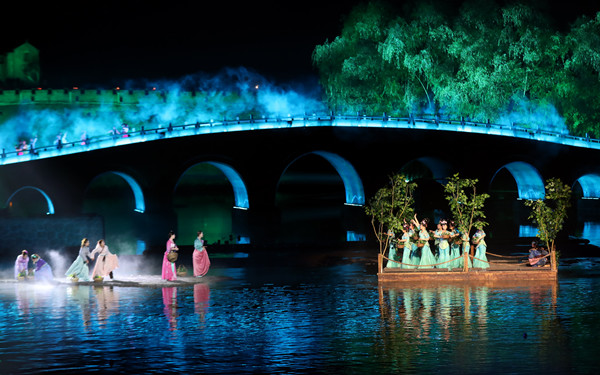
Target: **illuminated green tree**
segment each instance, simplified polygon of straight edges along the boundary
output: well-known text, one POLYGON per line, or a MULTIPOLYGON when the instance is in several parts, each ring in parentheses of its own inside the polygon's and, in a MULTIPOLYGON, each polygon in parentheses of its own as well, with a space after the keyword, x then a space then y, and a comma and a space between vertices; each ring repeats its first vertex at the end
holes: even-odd
POLYGON ((384 254, 389 245, 392 237, 388 235, 388 231, 396 233, 400 233, 403 224, 409 222, 414 214, 414 202, 413 193, 417 186, 415 182, 409 182, 403 175, 397 174, 389 178, 389 183, 385 186, 379 189, 374 196, 370 199, 368 204, 365 208, 366 214, 371 217, 371 223, 376 237, 379 243, 379 250, 380 254, 384 254))
POLYGON ((477 193, 476 185, 478 181, 477 179, 468 179, 460 178, 458 173, 449 179, 447 183, 444 187, 445 197, 449 204, 450 211, 459 231, 463 234, 469 235, 473 227, 481 229, 487 225, 485 214, 483 210, 485 201, 490 196, 485 193, 477 193))
POLYGON ((566 77, 557 85, 559 100, 558 104, 561 112, 568 121, 572 133, 578 135, 588 135, 595 138, 600 138, 600 130, 598 126, 600 122, 600 98, 596 93, 600 91, 600 12, 593 19, 582 17, 574 24, 565 38, 565 49, 570 52, 565 59, 563 73, 566 77))
POLYGON ((435 91, 445 86, 452 77, 457 68, 456 61, 448 56, 448 45, 452 42, 453 34, 448 22, 448 18, 429 3, 418 3, 408 14, 406 18, 398 17, 391 23, 387 31, 385 40, 379 45, 378 52, 383 60, 391 64, 401 75, 403 80, 398 82, 398 90, 403 91, 404 108, 410 112, 415 112, 419 107, 437 111, 435 91))
POLYGON ((340 36, 315 47, 312 60, 318 70, 326 98, 330 108, 340 112, 365 111, 373 114, 385 112, 391 115, 426 114, 446 115, 456 118, 463 116, 478 121, 510 119, 522 126, 542 127, 552 131, 564 131, 563 120, 573 135, 600 137, 600 97, 594 94, 600 87, 600 13, 593 19, 581 18, 566 32, 557 30, 541 9, 518 2, 511 2, 501 6, 493 2, 473 0, 464 3, 458 11, 449 9, 443 1, 405 3, 400 11, 379 2, 358 6, 347 18, 340 36))
POLYGON ((387 11, 388 7, 380 3, 361 4, 351 12, 347 19, 340 35, 331 42, 327 41, 322 45, 316 46, 312 56, 314 65, 319 68, 321 83, 324 89, 327 101, 331 109, 346 113, 350 112, 365 111, 369 113, 381 113, 396 105, 402 105, 401 94, 397 82, 402 81, 403 72, 396 70, 388 63, 383 60, 377 51, 379 43, 383 42, 392 12, 387 11))
POLYGON ((555 253, 555 239, 562 228, 567 217, 567 211, 571 204, 571 191, 570 187, 557 178, 551 178, 546 181, 545 190, 546 190, 545 199, 532 200, 528 200, 524 203, 532 209, 529 219, 533 221, 537 226, 538 232, 537 237, 547 246, 551 253, 555 253))

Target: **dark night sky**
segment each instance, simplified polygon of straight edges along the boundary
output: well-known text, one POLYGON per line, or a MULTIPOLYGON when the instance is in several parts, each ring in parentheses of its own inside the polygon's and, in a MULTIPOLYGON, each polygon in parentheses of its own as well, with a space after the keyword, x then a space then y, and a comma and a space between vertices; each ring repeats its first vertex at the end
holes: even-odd
MULTIPOLYGON (((181 1, 161 2, 108 0, 99 2, 68 2, 16 2, 3 10, 0 19, 0 53, 7 52, 27 40, 40 50, 43 85, 54 87, 93 84, 100 86, 122 85, 127 79, 175 79, 198 72, 214 73, 225 67, 244 67, 252 69, 265 76, 280 81, 302 80, 306 75, 316 75, 311 63, 311 54, 315 46, 339 35, 344 17, 360 0, 334 1, 270 2, 250 1, 242 3, 223 1, 181 1)), ((555 6, 550 11, 562 22, 572 22, 579 13, 592 15, 600 9, 600 1, 572 0, 555 6)))

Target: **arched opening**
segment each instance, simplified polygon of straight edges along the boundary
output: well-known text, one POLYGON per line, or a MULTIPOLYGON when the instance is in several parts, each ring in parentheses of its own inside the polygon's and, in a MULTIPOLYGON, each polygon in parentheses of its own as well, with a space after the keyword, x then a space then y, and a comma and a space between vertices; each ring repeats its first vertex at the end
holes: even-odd
POLYGON ((233 244, 238 243, 248 243, 250 239, 245 229, 245 218, 244 211, 250 208, 246 185, 237 171, 227 164, 210 161, 195 164, 186 170, 179 179, 174 190, 173 199, 173 205, 177 216, 178 228, 178 245, 192 245, 198 230, 202 230, 205 235, 205 240, 211 243, 233 244))
POLYGON ((51 215, 55 213, 53 203, 49 196, 42 190, 36 187, 30 186, 23 186, 12 193, 5 203, 5 211, 9 216, 16 217, 29 217, 43 215, 51 215))
POLYGON ((278 183, 275 203, 280 215, 279 241, 285 243, 311 242, 328 243, 346 241, 359 241, 365 239, 364 214, 362 207, 365 201, 363 185, 353 166, 346 160, 338 155, 324 151, 315 151, 300 156, 290 163, 285 169, 278 183))
POLYGON ((141 234, 143 231, 140 214, 145 211, 145 201, 141 188, 135 179, 124 173, 116 171, 108 171, 97 176, 90 182, 85 191, 82 212, 86 214, 94 214, 102 217, 104 224, 104 236, 107 244, 112 252, 119 254, 142 254, 146 247, 146 241, 141 234))
POLYGON ((345 203, 349 205, 364 205, 365 203, 364 190, 362 182, 355 169, 349 162, 338 155, 324 151, 314 151, 313 154, 318 155, 326 159, 334 168, 343 181, 345 192, 345 203))
POLYGON ((545 196, 545 191, 544 182, 541 176, 535 167, 528 163, 520 161, 516 161, 505 165, 498 170, 492 179, 492 183, 493 183, 497 174, 505 168, 512 176, 517 186, 518 199, 529 200, 543 199, 545 196))
POLYGON ((600 175, 593 173, 580 176, 573 184, 572 189, 575 200, 574 207, 575 213, 569 215, 577 220, 570 220, 572 227, 572 232, 575 236, 583 238, 590 241, 592 245, 600 246, 600 175))
POLYGON ((504 165, 496 171, 490 182, 489 192, 490 198, 486 205, 493 214, 489 215, 487 219, 497 238, 504 238, 508 239, 535 237, 537 230, 529 220, 529 210, 522 201, 533 199, 543 199, 545 195, 544 181, 535 167, 526 162, 518 161, 504 165))
POLYGON ((587 174, 578 178, 573 185, 573 191, 578 198, 587 199, 600 199, 600 175, 596 174, 587 174))

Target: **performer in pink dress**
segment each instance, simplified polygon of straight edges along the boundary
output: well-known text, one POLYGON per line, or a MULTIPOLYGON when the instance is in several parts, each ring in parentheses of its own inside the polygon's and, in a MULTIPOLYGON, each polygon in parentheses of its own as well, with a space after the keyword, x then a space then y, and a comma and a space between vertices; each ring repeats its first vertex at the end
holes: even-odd
POLYGON ((95 249, 91 253, 91 258, 94 259, 95 255, 98 254, 98 257, 95 264, 92 275, 92 279, 96 276, 104 277, 109 276, 113 280, 113 270, 118 268, 118 259, 117 255, 111 253, 108 247, 103 239, 99 240, 95 249))
POLYGON ((201 277, 205 275, 208 271, 210 267, 210 260, 207 253, 206 248, 204 245, 203 235, 203 231, 198 231, 198 235, 194 242, 193 261, 193 271, 195 277, 201 277))
POLYGON ((174 241, 176 235, 172 230, 169 234, 169 238, 166 244, 166 250, 163 257, 162 272, 162 276, 161 274, 162 279, 169 281, 174 281, 177 279, 176 274, 176 267, 175 262, 170 262, 167 257, 171 250, 175 251, 179 250, 177 246, 174 241))

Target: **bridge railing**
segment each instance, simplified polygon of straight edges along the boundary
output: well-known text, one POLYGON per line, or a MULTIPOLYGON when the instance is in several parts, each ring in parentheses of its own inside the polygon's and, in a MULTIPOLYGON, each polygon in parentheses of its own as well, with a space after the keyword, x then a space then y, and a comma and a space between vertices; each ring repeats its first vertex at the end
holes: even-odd
POLYGON ((519 137, 559 143, 582 147, 600 148, 600 140, 587 137, 579 137, 552 131, 531 128, 521 124, 499 124, 470 121, 463 119, 454 119, 425 115, 405 117, 390 117, 385 114, 378 116, 360 114, 352 115, 339 115, 331 114, 320 114, 274 117, 250 118, 229 120, 198 122, 189 124, 160 126, 147 129, 143 126, 122 134, 108 134, 59 144, 46 145, 25 150, 6 151, 3 147, 0 157, 0 165, 31 160, 40 157, 49 157, 151 140, 192 135, 232 131, 256 130, 276 128, 316 126, 366 127, 422 129, 466 132, 519 137))

